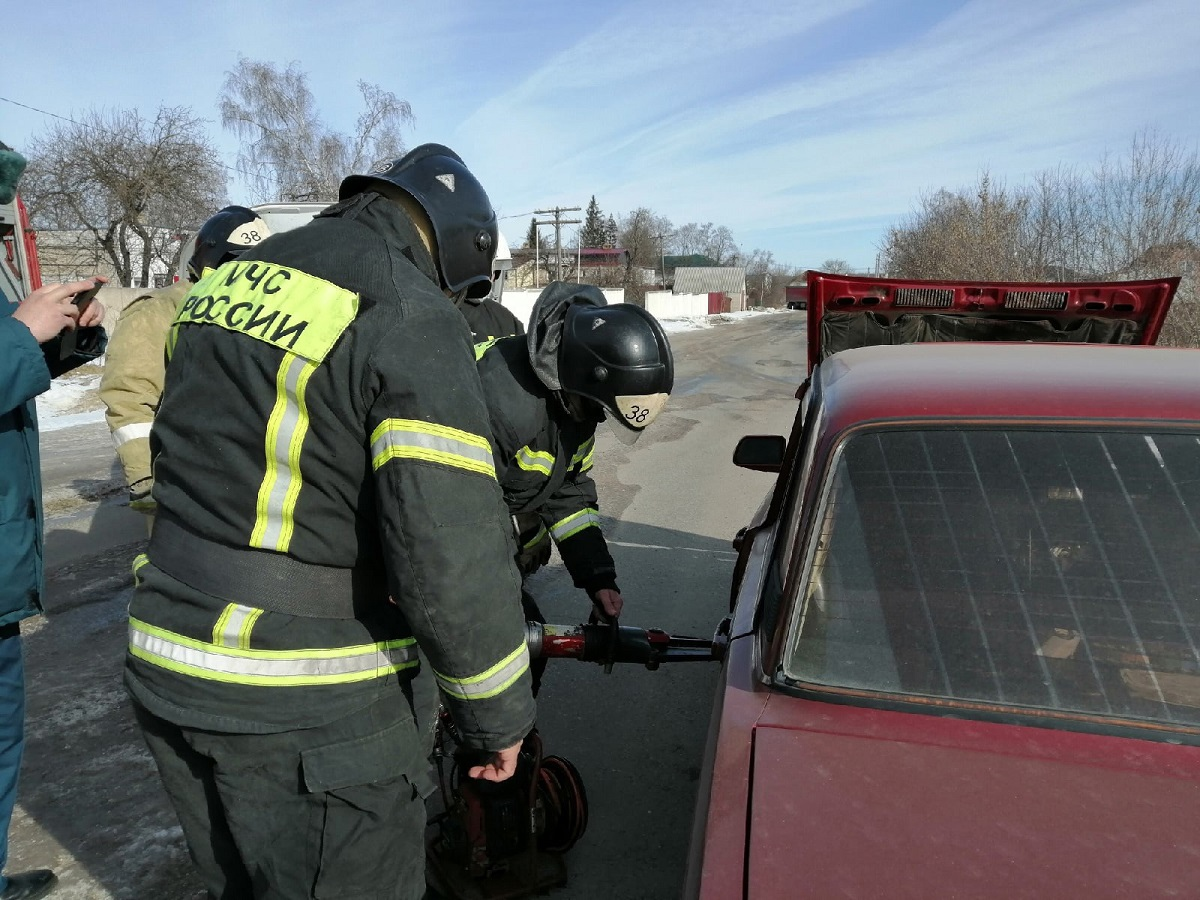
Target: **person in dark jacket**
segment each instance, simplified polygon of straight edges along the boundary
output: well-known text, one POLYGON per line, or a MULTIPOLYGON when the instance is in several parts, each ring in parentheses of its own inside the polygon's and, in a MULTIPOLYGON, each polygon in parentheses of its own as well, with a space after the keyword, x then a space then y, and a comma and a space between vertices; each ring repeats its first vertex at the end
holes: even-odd
MULTIPOLYGON (((596 487, 591 475, 597 424, 607 419, 622 440, 635 440, 660 414, 673 387, 673 358, 665 332, 651 314, 631 304, 607 305, 602 292, 592 285, 552 282, 540 295, 532 311, 529 334, 476 344, 477 363, 492 426, 497 474, 510 512, 523 524, 518 537, 519 566, 526 576, 546 561, 553 540, 574 583, 591 597, 597 615, 610 620, 619 616, 624 603, 617 585, 615 566, 602 533, 596 487)), ((542 620, 534 598, 526 591, 523 597, 527 617, 542 620)))
POLYGON ((487 758, 467 774, 499 782, 514 773, 519 749, 535 718, 512 535, 493 460, 490 430, 468 330, 452 298, 487 293, 496 237, 496 216, 482 187, 454 152, 433 143, 343 182, 340 201, 307 225, 274 236, 199 281, 181 304, 173 326, 164 392, 151 436, 158 516, 131 607, 126 682, 142 729, 206 887, 214 898, 420 897, 424 894, 424 798, 433 788, 429 765, 438 690, 465 746, 487 758))
MULTIPOLYGON (((71 283, 46 285, 32 292, 19 305, 9 296, 0 297, 0 548, 0 697, 0 871, 7 860, 8 832, 14 807, 24 741, 24 671, 19 621, 42 612, 42 595, 44 590, 42 501, 35 397, 49 389, 52 378, 96 357, 103 351, 104 335, 99 326, 105 310, 93 299, 81 313, 72 298, 105 279, 96 277, 71 283), (79 328, 74 350, 63 358, 62 333, 79 328)), ((57 878, 45 869, 0 877, 0 900, 32 900, 50 893, 57 878)))

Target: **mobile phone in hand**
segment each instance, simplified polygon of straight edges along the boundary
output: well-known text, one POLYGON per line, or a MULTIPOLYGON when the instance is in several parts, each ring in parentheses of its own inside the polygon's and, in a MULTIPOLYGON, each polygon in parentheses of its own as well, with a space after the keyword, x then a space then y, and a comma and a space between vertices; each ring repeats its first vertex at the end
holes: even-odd
POLYGON ((81 315, 96 296, 104 283, 97 281, 93 283, 93 287, 79 293, 74 296, 72 301, 81 315))
MULTIPOLYGON (((63 331, 59 338, 59 360, 66 360, 76 352, 78 337, 75 328, 68 328, 63 331)), ((81 315, 94 299, 104 283, 99 281, 94 281, 91 288, 78 293, 73 297, 72 301, 81 315)))

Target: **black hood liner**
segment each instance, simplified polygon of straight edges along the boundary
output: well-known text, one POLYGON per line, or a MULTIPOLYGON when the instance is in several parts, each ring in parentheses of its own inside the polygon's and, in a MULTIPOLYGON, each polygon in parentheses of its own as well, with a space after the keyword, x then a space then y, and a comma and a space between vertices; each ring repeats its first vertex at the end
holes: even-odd
POLYGON ((539 380, 549 389, 555 391, 561 390, 558 362, 558 357, 567 310, 573 305, 606 306, 607 302, 601 290, 592 285, 555 281, 548 284, 535 302, 529 318, 526 338, 530 361, 539 380))
POLYGON ((366 225, 378 234, 393 248, 402 254, 424 275, 437 285, 442 283, 433 259, 426 249, 419 231, 403 208, 379 192, 366 191, 332 205, 321 212, 314 218, 339 218, 358 221, 366 225))
POLYGON ((842 350, 877 345, 896 345, 927 342, 1026 342, 1049 343, 1061 342, 1103 344, 1134 344, 1142 331, 1139 323, 1129 320, 1093 317, 1083 318, 1060 325, 1046 319, 1024 320, 938 314, 902 314, 892 320, 875 313, 826 311, 820 320, 822 359, 842 350))

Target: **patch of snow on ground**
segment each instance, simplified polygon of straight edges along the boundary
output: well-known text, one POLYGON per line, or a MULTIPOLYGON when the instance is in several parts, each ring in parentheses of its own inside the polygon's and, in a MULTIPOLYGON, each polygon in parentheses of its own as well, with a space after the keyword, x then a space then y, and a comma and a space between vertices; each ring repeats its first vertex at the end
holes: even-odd
POLYGON ((700 317, 692 317, 676 319, 663 319, 659 320, 665 332, 670 333, 678 333, 690 331, 701 330, 713 327, 713 325, 708 321, 710 317, 706 316, 700 317))
POLYGON ((659 318, 660 323, 667 333, 676 333, 706 329, 723 324, 728 324, 756 316, 779 313, 786 310, 758 308, 744 311, 678 318, 659 318))
POLYGON ((47 432, 80 425, 104 421, 104 409, 98 395, 98 389, 101 376, 95 374, 73 377, 69 373, 52 381, 50 390, 36 398, 39 431, 47 432))

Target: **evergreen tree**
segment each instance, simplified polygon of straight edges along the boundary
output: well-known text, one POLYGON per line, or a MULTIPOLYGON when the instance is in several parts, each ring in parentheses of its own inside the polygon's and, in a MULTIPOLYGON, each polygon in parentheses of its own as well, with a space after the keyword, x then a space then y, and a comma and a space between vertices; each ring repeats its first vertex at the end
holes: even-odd
POLYGON ((607 236, 607 224, 593 194, 587 209, 583 226, 580 235, 580 240, 583 247, 596 248, 605 246, 605 240, 607 236))
POLYGON ((538 243, 538 238, 536 221, 536 217, 531 217, 530 224, 525 239, 525 247, 529 249, 534 249, 538 243))
POLYGON ((618 227, 614 216, 611 213, 604 225, 604 234, 601 246, 612 248, 616 247, 618 243, 618 227))

